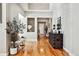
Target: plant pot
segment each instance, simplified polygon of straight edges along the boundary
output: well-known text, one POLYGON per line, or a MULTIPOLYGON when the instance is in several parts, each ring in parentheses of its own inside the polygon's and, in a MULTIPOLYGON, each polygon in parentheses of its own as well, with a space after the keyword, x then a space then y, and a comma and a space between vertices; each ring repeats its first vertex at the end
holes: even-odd
POLYGON ((11 55, 15 55, 17 52, 17 48, 10 48, 10 53, 11 55))

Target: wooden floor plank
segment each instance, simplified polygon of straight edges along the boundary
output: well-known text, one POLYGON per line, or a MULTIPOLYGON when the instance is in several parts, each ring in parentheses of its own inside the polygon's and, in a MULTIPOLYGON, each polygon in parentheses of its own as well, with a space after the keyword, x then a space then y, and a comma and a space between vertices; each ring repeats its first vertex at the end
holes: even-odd
POLYGON ((63 49, 54 49, 50 44, 48 40, 48 38, 42 37, 44 38, 40 38, 39 41, 35 42, 25 42, 25 48, 24 52, 20 51, 16 56, 65 56, 65 54, 63 53, 65 53, 63 49))

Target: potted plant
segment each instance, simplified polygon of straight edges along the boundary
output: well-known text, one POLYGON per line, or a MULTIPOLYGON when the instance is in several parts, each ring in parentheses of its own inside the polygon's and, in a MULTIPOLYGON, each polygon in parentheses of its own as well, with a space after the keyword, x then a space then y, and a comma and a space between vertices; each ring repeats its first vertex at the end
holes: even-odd
POLYGON ((10 36, 11 41, 10 39, 11 43, 10 50, 10 54, 14 55, 15 54, 17 53, 17 46, 15 42, 19 39, 19 38, 18 34, 21 33, 23 33, 23 29, 25 29, 25 24, 24 24, 19 20, 18 20, 15 18, 14 17, 12 21, 8 21, 7 24, 7 32, 10 36))

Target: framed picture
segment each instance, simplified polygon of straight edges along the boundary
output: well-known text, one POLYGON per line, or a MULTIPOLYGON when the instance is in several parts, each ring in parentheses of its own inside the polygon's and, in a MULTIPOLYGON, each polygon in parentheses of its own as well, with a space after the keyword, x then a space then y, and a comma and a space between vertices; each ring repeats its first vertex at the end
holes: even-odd
POLYGON ((27 32, 34 32, 35 30, 35 18, 27 18, 27 32))
POLYGON ((2 4, 0 2, 0 23, 2 23, 2 4))

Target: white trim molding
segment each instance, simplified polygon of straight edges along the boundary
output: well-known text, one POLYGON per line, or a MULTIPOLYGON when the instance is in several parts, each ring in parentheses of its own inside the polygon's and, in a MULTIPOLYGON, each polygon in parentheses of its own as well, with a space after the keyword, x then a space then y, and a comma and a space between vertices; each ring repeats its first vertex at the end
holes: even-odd
POLYGON ((68 49, 64 48, 63 48, 65 52, 67 52, 69 56, 75 56, 75 55, 71 53, 68 49))
POLYGON ((8 56, 8 53, 0 53, 0 56, 8 56))
POLYGON ((28 41, 37 42, 37 39, 26 39, 25 42, 30 42, 28 41))

